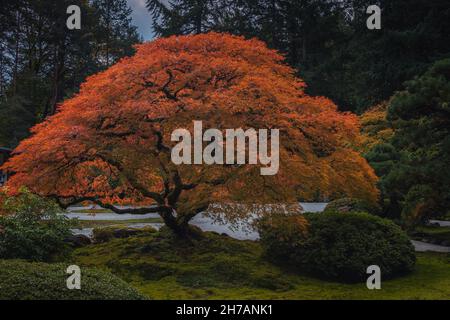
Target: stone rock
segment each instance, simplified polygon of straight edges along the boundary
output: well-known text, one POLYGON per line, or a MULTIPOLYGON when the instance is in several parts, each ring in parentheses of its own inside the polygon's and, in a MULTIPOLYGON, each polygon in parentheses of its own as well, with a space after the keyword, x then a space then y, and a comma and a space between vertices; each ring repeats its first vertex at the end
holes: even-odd
POLYGON ((428 242, 432 244, 439 245, 441 244, 439 239, 429 239, 429 240, 428 242))
POLYGON ((440 227, 440 224, 436 222, 430 222, 426 224, 428 225, 426 226, 435 227, 440 227))
POLYGON ((91 244, 92 242, 90 238, 86 236, 81 234, 76 234, 78 235, 73 235, 65 239, 64 241, 68 243, 72 246, 77 248, 80 247, 86 246, 91 244))
POLYGON ((138 229, 127 228, 125 229, 117 229, 113 231, 113 237, 116 238, 127 238, 138 234, 141 233, 138 229))
POLYGON ((444 246, 450 247, 450 241, 446 240, 445 240, 441 242, 441 245, 444 246))

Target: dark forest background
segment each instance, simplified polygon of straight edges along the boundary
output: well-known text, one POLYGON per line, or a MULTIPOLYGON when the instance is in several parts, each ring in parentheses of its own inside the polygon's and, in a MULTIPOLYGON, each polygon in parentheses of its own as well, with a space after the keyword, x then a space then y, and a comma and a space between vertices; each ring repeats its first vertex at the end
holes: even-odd
POLYGON ((131 10, 128 6, 126 0, 57 0, 0 0, 0 9, 0 146, 14 147, 29 134, 29 128, 55 112, 58 103, 77 92, 80 84, 89 76, 113 64, 122 57, 133 53, 132 45, 141 41, 136 28, 131 22, 131 10), (80 6, 82 15, 82 30, 67 30, 66 21, 69 16, 66 12, 68 6, 74 4, 80 6))
MULTIPOLYGON (((435 61, 450 56, 450 8, 448 0, 183 0, 147 0, 148 9, 153 15, 152 25, 156 36, 207 32, 213 30, 259 38, 286 55, 287 62, 296 68, 308 85, 308 92, 313 95, 324 95, 336 102, 340 109, 361 113, 369 107, 389 98, 395 91, 401 89, 404 82, 422 73, 435 61), (367 30, 367 6, 377 3, 382 9, 382 30, 367 30)), ((27 135, 29 127, 54 113, 57 104, 74 93, 86 77, 108 67, 122 57, 133 53, 132 44, 142 41, 131 21, 131 10, 125 0, 79 0, 75 1, 33 0, 0 0, 0 145, 13 147, 27 135), (82 13, 82 29, 70 31, 65 26, 67 17, 66 8, 71 4, 80 5, 82 13)))
POLYGON ((168 10, 167 1, 155 0, 147 0, 147 4, 153 15, 153 26, 156 33, 161 36, 206 32, 210 30, 229 32, 262 39, 271 47, 277 49, 286 54, 288 63, 295 67, 308 85, 310 94, 327 96, 337 103, 342 110, 361 112, 373 105, 391 96, 394 91, 402 88, 403 82, 410 79, 426 70, 433 61, 449 55, 450 51, 450 5, 448 0, 238 0, 185 0, 171 1, 172 7, 168 10), (366 11, 369 6, 377 4, 382 10, 382 30, 368 30, 366 23, 368 15, 366 11))
MULTIPOLYGON (((417 221, 425 217, 444 215, 450 208, 450 60, 450 0, 169 0, 146 0, 147 8, 153 17, 150 22, 156 37, 217 31, 259 38, 285 55, 287 62, 296 69, 300 77, 306 81, 308 94, 330 97, 341 110, 361 114, 377 105, 385 105, 384 109, 377 121, 369 119, 368 123, 378 143, 363 152, 380 178, 381 202, 385 215, 395 219, 404 218, 417 221), (382 9, 382 30, 370 30, 366 27, 367 7, 376 4, 382 9), (388 138, 378 139, 376 135, 386 129, 395 132, 388 138)), ((54 113, 58 104, 78 91, 81 83, 89 76, 108 67, 124 56, 133 54, 133 44, 142 41, 131 21, 131 10, 125 0, 0 0, 0 146, 13 148, 29 134, 29 128, 54 113), (66 28, 67 7, 73 4, 80 5, 82 14, 82 29, 73 31, 66 28)))

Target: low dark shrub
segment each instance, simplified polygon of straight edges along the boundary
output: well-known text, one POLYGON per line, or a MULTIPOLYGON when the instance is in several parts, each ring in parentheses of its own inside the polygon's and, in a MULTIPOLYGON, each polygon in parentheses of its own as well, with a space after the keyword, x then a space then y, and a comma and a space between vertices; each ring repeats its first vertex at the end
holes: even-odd
POLYGON ((349 282, 360 281, 369 277, 366 273, 367 267, 371 265, 379 265, 383 279, 394 277, 412 271, 416 260, 414 248, 405 232, 398 226, 389 220, 365 213, 350 212, 345 214, 338 212, 330 212, 308 215, 309 226, 308 231, 308 239, 294 257, 294 263, 301 269, 322 277, 349 282))
POLYGON ((145 298, 138 292, 124 281, 109 273, 94 269, 88 268, 81 268, 81 290, 70 290, 67 288, 66 281, 69 275, 66 272, 68 265, 64 264, 59 264, 33 263, 17 260, 0 260, 0 300, 141 300, 145 298))
POLYGON ((78 248, 86 246, 92 244, 92 241, 88 236, 80 234, 74 234, 65 239, 65 242, 69 244, 70 246, 74 248, 78 248))

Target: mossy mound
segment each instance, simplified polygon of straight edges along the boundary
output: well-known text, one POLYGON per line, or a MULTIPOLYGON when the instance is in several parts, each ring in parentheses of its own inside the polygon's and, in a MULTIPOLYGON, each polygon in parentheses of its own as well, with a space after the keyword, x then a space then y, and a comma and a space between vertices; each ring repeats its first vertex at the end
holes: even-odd
POLYGON ((142 234, 154 233, 158 230, 150 226, 142 228, 129 228, 125 227, 118 225, 120 226, 111 226, 96 228, 93 230, 93 234, 94 242, 99 243, 107 242, 115 238, 126 238, 137 235, 142 234))
POLYGON ((236 287, 269 288, 275 290, 287 290, 292 288, 290 281, 283 276, 283 272, 279 269, 271 267, 270 263, 264 260, 259 243, 251 241, 241 241, 210 232, 202 233, 196 237, 188 240, 175 237, 169 232, 164 230, 160 232, 143 234, 123 239, 113 239, 108 242, 78 249, 75 253, 75 258, 80 264, 106 268, 129 282, 156 281, 166 278, 172 278, 179 286, 194 287, 210 287, 223 288, 236 287))
POLYGON ((366 212, 371 214, 378 215, 381 213, 381 209, 377 204, 370 203, 365 200, 354 198, 341 198, 328 203, 323 212, 339 212, 343 213, 348 212, 366 212))
POLYGON ((394 278, 411 272, 414 268, 416 257, 413 245, 405 232, 398 226, 389 220, 365 213, 350 212, 345 214, 338 212, 327 212, 322 214, 308 215, 309 228, 307 240, 293 255, 295 261, 299 268, 313 274, 330 279, 349 282, 360 282, 367 278, 366 268, 375 264, 381 268, 383 279, 394 278))
POLYGON ((262 247, 259 242, 236 240, 225 236, 212 233, 204 233, 202 237, 188 241, 170 237, 165 231, 148 234, 143 234, 76 249, 72 257, 74 262, 81 266, 91 266, 110 271, 131 284, 144 294, 155 299, 271 299, 448 299, 450 290, 450 279, 449 256, 444 254, 418 253, 417 265, 412 273, 392 280, 383 279, 382 290, 367 290, 365 281, 353 284, 322 280, 281 265, 272 264, 264 257, 262 247))
POLYGON ((111 274, 103 271, 81 267, 81 290, 68 290, 66 282, 70 274, 65 273, 69 264, 52 264, 28 262, 20 260, 0 260, 0 300, 140 300, 146 298, 138 292, 138 291, 122 280, 111 274))

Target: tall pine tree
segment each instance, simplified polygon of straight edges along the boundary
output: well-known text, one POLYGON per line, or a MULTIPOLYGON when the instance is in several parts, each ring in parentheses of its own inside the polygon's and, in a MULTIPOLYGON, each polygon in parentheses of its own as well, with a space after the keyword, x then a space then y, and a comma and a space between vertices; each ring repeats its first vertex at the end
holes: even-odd
POLYGON ((133 54, 133 44, 140 41, 136 28, 131 23, 131 11, 124 0, 114 1, 62 0, 58 1, 44 0, 23 0, 17 1, 3 0, 0 12, 0 46, 1 50, 0 67, 0 145, 13 147, 29 134, 28 129, 49 115, 53 114, 61 101, 77 92, 80 84, 88 76, 105 68, 122 57, 133 54), (81 30, 70 30, 66 27, 67 7, 75 4, 81 8, 82 18, 81 30))

